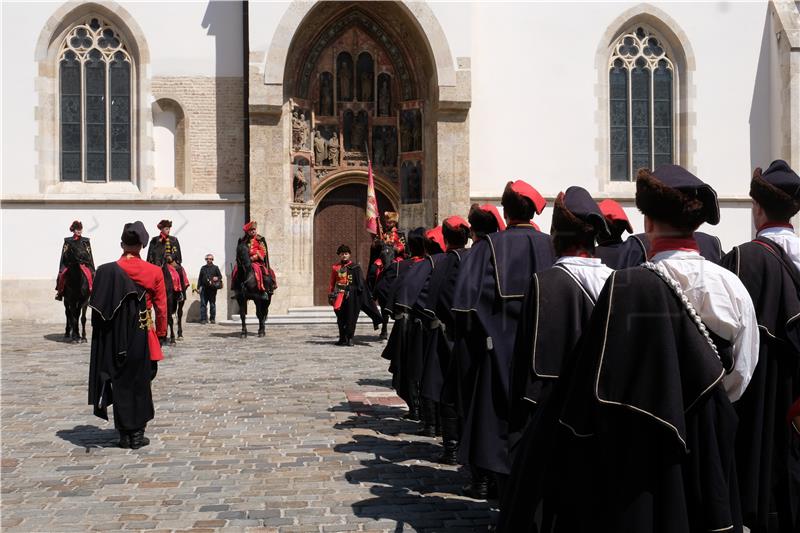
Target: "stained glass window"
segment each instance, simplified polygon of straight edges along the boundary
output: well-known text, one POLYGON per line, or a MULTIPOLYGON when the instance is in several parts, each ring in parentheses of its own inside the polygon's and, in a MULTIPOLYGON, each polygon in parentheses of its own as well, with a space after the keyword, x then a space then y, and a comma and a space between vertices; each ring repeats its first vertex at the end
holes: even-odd
POLYGON ((610 177, 612 181, 631 181, 639 168, 654 168, 665 163, 672 163, 674 156, 673 103, 674 87, 673 65, 659 39, 640 26, 634 31, 621 36, 615 45, 609 64, 609 105, 610 177))
POLYGON ((111 25, 99 18, 93 17, 75 26, 66 37, 59 57, 61 180, 94 182, 119 181, 131 181, 131 170, 132 107, 131 102, 132 60, 119 34, 111 25))

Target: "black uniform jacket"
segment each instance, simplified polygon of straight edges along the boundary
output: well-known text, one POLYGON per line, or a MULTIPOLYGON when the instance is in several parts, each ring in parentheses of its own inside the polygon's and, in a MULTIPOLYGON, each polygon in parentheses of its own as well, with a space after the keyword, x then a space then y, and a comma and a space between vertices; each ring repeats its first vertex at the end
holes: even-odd
POLYGON ((73 254, 74 256, 79 258, 79 262, 87 265, 93 273, 95 271, 95 267, 89 238, 82 236, 77 240, 72 237, 65 237, 59 264, 59 272, 68 266, 65 261, 69 247, 79 245, 82 249, 73 254))
POLYGON ((89 304, 92 309, 92 333, 88 401, 94 407, 94 415, 107 420, 107 407, 113 403, 115 420, 119 428, 129 430, 143 428, 154 415, 151 387, 152 367, 148 345, 148 329, 145 290, 134 282, 116 263, 112 262, 100 266, 97 271, 89 304))
POLYGON ((726 371, 718 355, 674 290, 655 273, 641 266, 613 272, 601 293, 581 343, 574 369, 560 380, 567 388, 553 469, 556 485, 548 488, 556 499, 556 531, 615 533, 694 533, 713 531, 743 531, 735 488, 734 443, 738 418, 720 383, 726 371))
POLYGON ((166 262, 165 256, 166 256, 168 249, 176 263, 182 264, 182 258, 180 246, 177 237, 170 235, 167 238, 169 242, 169 248, 166 242, 161 242, 161 235, 159 234, 151 239, 148 248, 147 261, 158 266, 163 266, 166 262))
POLYGON ((737 470, 745 524, 757 530, 767 530, 769 509, 773 499, 784 529, 789 532, 790 524, 798 524, 798 514, 800 503, 800 448, 786 419, 789 408, 800 393, 800 275, 791 260, 780 246, 766 238, 760 238, 736 247, 722 259, 722 265, 734 272, 742 281, 752 298, 756 312, 760 333, 759 359, 753 376, 743 395, 734 405, 739 416, 739 429, 736 442, 737 470))
POLYGON ((460 389, 468 395, 473 390, 472 397, 460 399, 467 411, 463 413, 465 420, 459 452, 459 461, 499 473, 508 473, 510 468, 508 452, 508 420, 510 404, 510 373, 515 335, 523 299, 533 274, 551 266, 555 259, 550 237, 527 225, 509 226, 505 231, 490 234, 474 246, 461 265, 455 287, 453 309, 456 314, 457 357, 460 368, 459 372, 467 381, 460 389))

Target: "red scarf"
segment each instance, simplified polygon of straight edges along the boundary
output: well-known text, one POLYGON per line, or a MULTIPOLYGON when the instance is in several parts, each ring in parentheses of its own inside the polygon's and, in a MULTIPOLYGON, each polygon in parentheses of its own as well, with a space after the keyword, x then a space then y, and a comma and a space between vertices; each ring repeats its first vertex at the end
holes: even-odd
POLYGON ((160 239, 162 243, 168 241, 169 237, 169 235, 162 232, 160 234, 160 239))
POLYGON ((699 253, 699 247, 696 240, 693 238, 680 238, 660 237, 652 240, 651 246, 648 255, 648 259, 652 259, 658 253, 666 251, 694 251, 699 253))
POLYGON ((258 238, 258 235, 256 235, 251 238, 250 245, 249 253, 251 256, 256 255, 258 259, 264 261, 266 257, 266 249, 265 247, 258 238))
POLYGON ((792 230, 794 230, 792 223, 772 222, 767 222, 761 226, 757 229, 757 233, 770 228, 786 228, 792 230))

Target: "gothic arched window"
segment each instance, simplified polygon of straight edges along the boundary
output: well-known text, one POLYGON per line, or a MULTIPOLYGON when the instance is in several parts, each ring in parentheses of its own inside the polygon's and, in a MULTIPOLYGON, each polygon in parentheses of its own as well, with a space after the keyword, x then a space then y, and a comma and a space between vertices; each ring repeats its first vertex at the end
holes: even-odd
POLYGON ((610 175, 612 181, 629 181, 634 178, 637 169, 645 167, 652 169, 662 164, 674 162, 674 67, 660 39, 640 26, 635 31, 622 35, 615 44, 609 63, 610 175))
POLYGON ((133 61, 118 31, 101 18, 92 17, 73 27, 68 33, 63 43, 58 57, 60 118, 59 124, 61 180, 90 182, 131 181, 132 125, 132 99, 133 61))

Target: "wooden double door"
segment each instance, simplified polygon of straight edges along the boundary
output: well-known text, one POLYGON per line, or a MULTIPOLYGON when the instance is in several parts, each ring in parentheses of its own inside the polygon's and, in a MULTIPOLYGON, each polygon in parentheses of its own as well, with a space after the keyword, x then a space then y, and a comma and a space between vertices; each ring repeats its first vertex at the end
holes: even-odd
MULTIPOLYGON (((324 197, 318 206, 314 216, 314 305, 326 305, 331 271, 331 267, 338 259, 336 251, 341 244, 347 244, 353 252, 353 260, 360 264, 366 277, 372 236, 365 228, 365 218, 367 186, 360 184, 349 184, 338 187, 324 197)), ((385 195, 376 190, 379 212, 393 211, 394 207, 385 195)))

